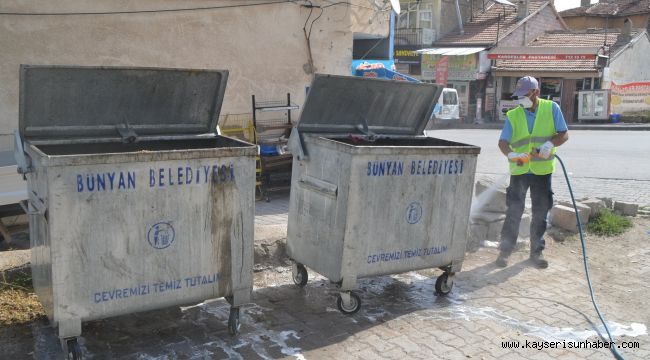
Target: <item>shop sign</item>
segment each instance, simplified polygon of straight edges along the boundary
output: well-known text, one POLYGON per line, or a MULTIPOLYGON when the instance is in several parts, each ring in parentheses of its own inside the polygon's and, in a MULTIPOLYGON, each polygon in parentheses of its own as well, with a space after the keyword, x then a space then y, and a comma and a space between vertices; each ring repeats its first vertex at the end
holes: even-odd
POLYGON ((645 111, 650 110, 650 82, 635 82, 623 84, 617 84, 613 81, 610 88, 612 113, 619 113, 645 111))
MULTIPOLYGON (((451 56, 432 54, 424 54, 422 57, 422 70, 423 76, 430 76, 430 80, 438 77, 437 73, 438 65, 443 58, 447 58, 447 64, 446 68, 448 80, 465 81, 470 81, 478 79, 478 64, 476 54, 464 55, 449 55, 451 56)), ((444 66, 441 66, 440 70, 444 72, 445 71, 444 66)))
POLYGON ((438 62, 436 66, 436 84, 445 85, 447 84, 448 76, 449 56, 443 56, 438 62))
POLYGON ((415 49, 394 49, 394 59, 396 63, 405 64, 420 64, 421 58, 421 54, 417 53, 415 49))
POLYGON ((498 108, 499 114, 499 119, 503 121, 507 120, 506 114, 505 113, 510 110, 518 106, 518 102, 514 100, 505 100, 501 99, 503 100, 499 100, 498 108))
POLYGON ((541 61, 566 60, 595 60, 597 55, 595 54, 488 54, 488 59, 497 60, 518 60, 541 61))

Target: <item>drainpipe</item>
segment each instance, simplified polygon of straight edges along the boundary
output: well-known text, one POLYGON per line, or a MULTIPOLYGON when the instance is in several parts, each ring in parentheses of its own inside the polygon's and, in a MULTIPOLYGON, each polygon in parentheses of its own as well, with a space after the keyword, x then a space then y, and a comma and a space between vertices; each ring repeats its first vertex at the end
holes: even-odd
MULTIPOLYGON (((397 19, 394 11, 390 11, 390 18, 389 39, 389 58, 393 63, 393 67, 395 67, 394 62, 394 46, 395 24, 397 19)), ((394 68, 393 68, 389 70, 394 70, 394 68)))
POLYGON ((460 9, 459 0, 456 0, 455 5, 456 3, 456 9, 457 15, 460 31, 460 35, 464 35, 464 31, 462 18, 460 9))

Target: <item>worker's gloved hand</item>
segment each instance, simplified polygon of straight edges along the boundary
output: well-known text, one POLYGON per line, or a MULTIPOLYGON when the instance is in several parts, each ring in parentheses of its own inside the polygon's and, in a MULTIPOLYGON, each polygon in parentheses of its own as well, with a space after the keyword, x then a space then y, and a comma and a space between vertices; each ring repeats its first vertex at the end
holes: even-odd
POLYGON ((547 159, 550 157, 552 149, 553 149, 554 145, 551 141, 546 141, 539 149, 539 156, 543 158, 547 159))
POLYGON ((508 159, 517 163, 518 166, 522 166, 524 163, 528 161, 530 157, 529 154, 525 153, 510 152, 508 155, 508 159))

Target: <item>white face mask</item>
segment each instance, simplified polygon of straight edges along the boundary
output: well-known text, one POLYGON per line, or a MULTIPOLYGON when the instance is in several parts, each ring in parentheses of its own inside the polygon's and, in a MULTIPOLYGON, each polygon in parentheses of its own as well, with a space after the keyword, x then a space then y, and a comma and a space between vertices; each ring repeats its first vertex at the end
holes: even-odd
POLYGON ((519 106, 524 107, 522 108, 528 109, 532 107, 533 105, 533 103, 531 99, 526 96, 524 96, 517 99, 519 106))

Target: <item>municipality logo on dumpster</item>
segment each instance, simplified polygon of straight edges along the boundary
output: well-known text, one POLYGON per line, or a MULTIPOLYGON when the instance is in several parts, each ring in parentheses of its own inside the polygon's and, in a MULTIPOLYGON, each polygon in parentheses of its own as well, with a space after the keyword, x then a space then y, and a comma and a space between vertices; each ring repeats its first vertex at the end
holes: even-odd
POLYGON ((173 229, 172 225, 166 222, 159 222, 154 225, 149 229, 147 237, 149 242, 151 246, 157 249, 164 249, 170 246, 174 240, 175 234, 174 227, 173 229))
POLYGON ((413 202, 407 207, 406 216, 407 222, 410 224, 415 224, 419 222, 421 218, 422 214, 422 208, 419 202, 413 202))

